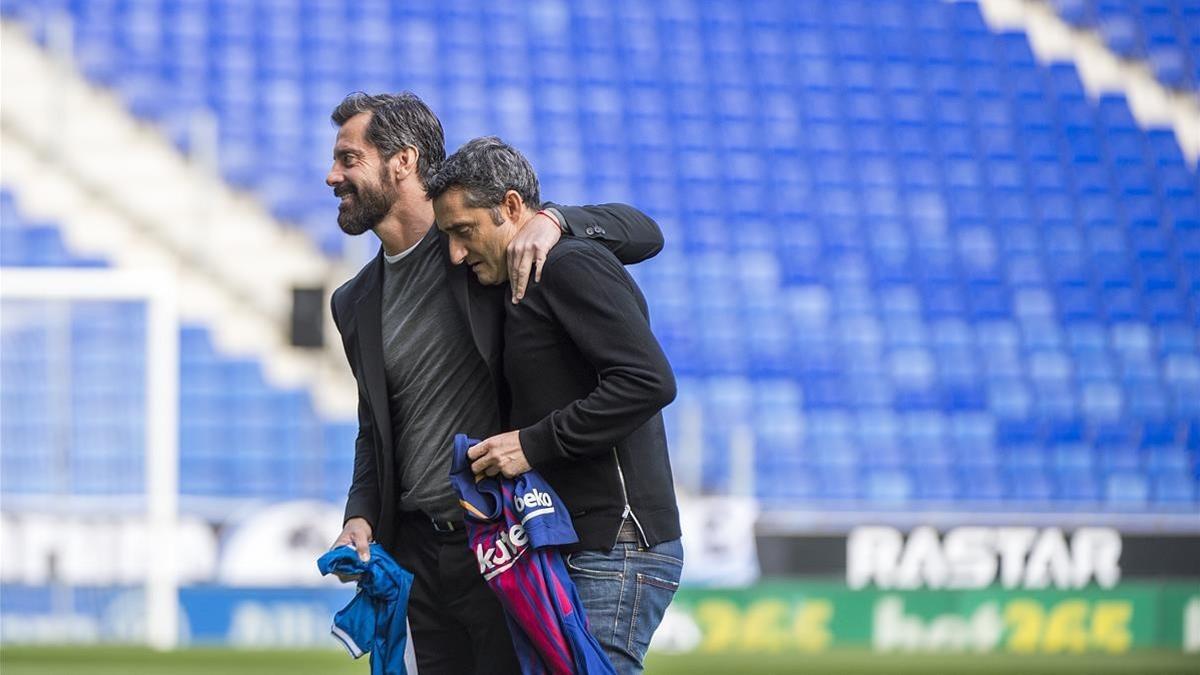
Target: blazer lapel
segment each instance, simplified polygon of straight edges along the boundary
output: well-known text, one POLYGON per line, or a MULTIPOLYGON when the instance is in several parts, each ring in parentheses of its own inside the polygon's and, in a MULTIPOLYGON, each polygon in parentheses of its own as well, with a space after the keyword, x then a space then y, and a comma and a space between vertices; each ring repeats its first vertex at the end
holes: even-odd
POLYGON ((485 360, 495 389, 501 424, 504 428, 508 428, 508 416, 510 408, 510 398, 506 381, 503 371, 503 357, 504 325, 509 292, 509 285, 487 286, 479 284, 472 273, 468 273, 467 288, 469 314, 473 336, 478 350, 485 360))
MULTIPOLYGON (((502 368, 502 357, 505 308, 509 290, 507 285, 482 286, 466 266, 451 264, 447 255, 447 281, 456 303, 466 319, 475 347, 484 360, 491 376, 496 393, 501 420, 506 426, 509 406, 509 396, 502 368)), ((449 250, 443 234, 439 244, 444 250, 449 250)))
POLYGON ((382 442, 381 452, 384 458, 389 460, 392 455, 392 421, 390 417, 385 374, 385 365, 382 342, 382 308, 383 258, 381 249, 367 278, 364 291, 356 304, 356 324, 360 353, 360 367, 374 421, 382 442))
MULTIPOLYGON (((507 286, 484 286, 477 281, 466 265, 453 265, 446 255, 447 281, 456 303, 466 319, 474 343, 478 352, 484 359, 494 377, 498 375, 498 369, 501 361, 502 333, 504 309, 504 297, 507 293, 507 286)), ((439 233, 439 245, 444 251, 449 248, 444 234, 439 233)))
POLYGON ((502 361, 503 333, 505 310, 504 303, 508 294, 508 285, 485 286, 477 282, 472 273, 468 273, 471 278, 467 281, 468 304, 471 327, 476 346, 496 379, 502 361))

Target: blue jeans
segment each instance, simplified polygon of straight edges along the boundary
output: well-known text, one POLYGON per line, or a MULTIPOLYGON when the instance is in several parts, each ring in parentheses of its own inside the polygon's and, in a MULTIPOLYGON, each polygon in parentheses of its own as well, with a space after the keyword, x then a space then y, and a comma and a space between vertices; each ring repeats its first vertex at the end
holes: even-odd
POLYGON ((634 543, 619 543, 610 552, 584 551, 572 553, 567 558, 568 572, 575 584, 587 615, 590 631, 599 641, 619 674, 637 674, 643 671, 643 659, 651 639, 678 587, 683 563, 683 549, 680 540, 675 539, 644 550, 634 543))

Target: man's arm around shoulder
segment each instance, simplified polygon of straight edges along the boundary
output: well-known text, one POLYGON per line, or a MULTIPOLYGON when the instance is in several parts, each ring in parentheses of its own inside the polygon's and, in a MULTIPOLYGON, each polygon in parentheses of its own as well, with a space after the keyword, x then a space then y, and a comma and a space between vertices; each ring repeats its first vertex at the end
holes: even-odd
POLYGON ((561 223, 572 236, 597 240, 606 246, 624 264, 634 264, 648 259, 658 254, 664 246, 663 234, 656 221, 635 207, 619 203, 584 206, 561 206, 548 202, 543 208, 561 214, 561 223))

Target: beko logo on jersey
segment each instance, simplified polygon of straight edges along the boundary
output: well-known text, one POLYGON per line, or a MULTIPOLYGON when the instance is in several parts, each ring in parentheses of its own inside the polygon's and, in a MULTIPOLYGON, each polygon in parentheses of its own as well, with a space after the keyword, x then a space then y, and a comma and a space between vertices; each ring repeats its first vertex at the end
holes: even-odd
POLYGON ((548 507, 553 508, 553 503, 549 494, 535 488, 522 495, 514 495, 514 506, 518 513, 522 512, 527 508, 548 507))
POLYGON ((523 494, 514 494, 513 501, 516 512, 521 515, 521 523, 523 524, 536 517, 554 513, 553 502, 549 493, 534 488, 523 494))
POLYGON ((487 581, 510 568, 525 550, 528 543, 528 537, 523 526, 518 523, 513 525, 506 531, 501 531, 490 548, 484 549, 483 543, 476 545, 476 554, 481 573, 487 581))

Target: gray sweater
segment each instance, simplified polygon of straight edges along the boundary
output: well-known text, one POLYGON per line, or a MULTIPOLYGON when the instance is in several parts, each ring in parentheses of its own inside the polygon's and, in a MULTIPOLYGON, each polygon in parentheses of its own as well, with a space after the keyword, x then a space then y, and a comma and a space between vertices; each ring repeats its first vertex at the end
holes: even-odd
POLYGON ((382 302, 383 348, 389 404, 400 489, 400 509, 421 511, 440 520, 460 521, 462 511, 449 479, 453 434, 467 429, 483 438, 500 430, 495 388, 485 362, 476 349, 461 311, 456 307, 446 280, 445 256, 438 249, 437 229, 433 228, 403 259, 385 262, 382 302))

